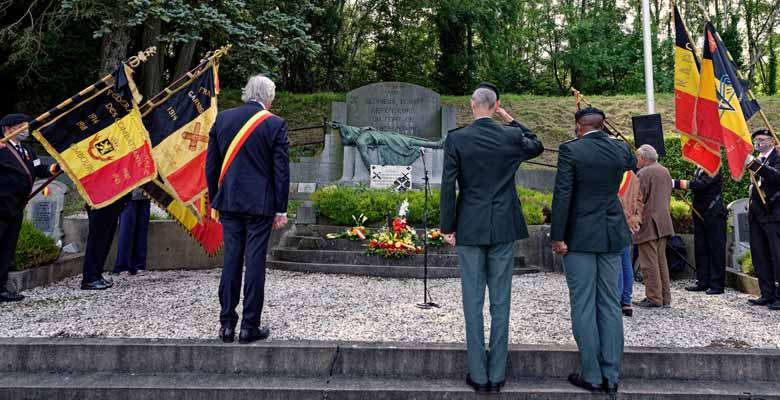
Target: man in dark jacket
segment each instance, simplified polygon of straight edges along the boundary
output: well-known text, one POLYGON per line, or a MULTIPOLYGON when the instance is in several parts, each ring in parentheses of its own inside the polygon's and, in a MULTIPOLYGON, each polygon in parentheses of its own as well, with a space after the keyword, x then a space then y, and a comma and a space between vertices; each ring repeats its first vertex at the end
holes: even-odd
POLYGON ((515 186, 515 175, 521 162, 539 156, 543 151, 543 145, 530 130, 515 121, 509 126, 502 126, 491 119, 500 106, 496 87, 484 82, 472 93, 471 106, 475 121, 469 126, 449 134, 446 139, 440 202, 441 228, 446 240, 457 247, 461 275, 463 304, 466 329, 468 376, 466 382, 479 392, 499 392, 504 383, 508 348, 508 328, 515 241, 529 237, 515 186), (489 353, 485 351, 483 320, 483 305, 486 284, 489 289, 491 320, 489 353), (456 182, 459 190, 456 197, 456 182))
POLYGON ((554 252, 564 256, 563 262, 570 295, 572 330, 580 352, 581 372, 569 375, 569 381, 574 385, 593 392, 602 391, 617 392, 624 342, 618 279, 621 267, 621 255, 632 239, 618 195, 624 172, 636 167, 636 159, 626 144, 611 138, 603 129, 604 113, 596 108, 586 108, 575 114, 577 138, 560 146, 553 202, 551 232, 554 252))
POLYGON ((701 168, 697 168, 693 180, 674 180, 675 189, 690 189, 693 193, 693 207, 698 213, 693 215, 694 231, 694 241, 697 284, 684 288, 688 291, 697 292, 705 292, 709 295, 716 295, 724 293, 725 281, 726 249, 726 223, 727 211, 723 201, 722 192, 722 175, 720 170, 712 177, 701 168))
POLYGON ((772 135, 768 130, 763 129, 757 131, 752 134, 755 147, 759 154, 747 167, 755 176, 755 182, 759 188, 750 186, 749 208, 750 242, 752 260, 758 277, 761 294, 761 298, 748 300, 752 304, 758 306, 767 306, 773 310, 780 310, 780 155, 775 147, 776 143, 772 135), (760 194, 758 188, 762 189, 760 194))
MULTIPOLYGON (((20 301, 25 297, 9 290, 6 286, 9 272, 13 263, 17 243, 22 224, 24 208, 28 197, 31 193, 35 178, 45 178, 49 177, 58 170, 57 164, 43 165, 31 147, 22 142, 29 136, 29 131, 25 131, 0 146, 0 302, 20 301)), ((26 126, 33 118, 24 114, 9 114, 0 120, 0 126, 4 137, 26 126)))
POLYGON ((238 318, 235 309, 239 301, 244 261, 246 261, 246 280, 244 284, 244 300, 239 342, 246 343, 265 339, 271 334, 267 328, 259 328, 264 297, 265 263, 271 229, 279 229, 286 226, 290 176, 289 169, 287 126, 285 120, 268 112, 275 97, 275 84, 265 76, 259 75, 250 78, 241 97, 245 104, 219 113, 209 135, 206 165, 206 178, 213 209, 218 210, 224 233, 224 265, 219 288, 221 309, 220 318, 221 327, 219 335, 224 342, 233 342, 238 318))

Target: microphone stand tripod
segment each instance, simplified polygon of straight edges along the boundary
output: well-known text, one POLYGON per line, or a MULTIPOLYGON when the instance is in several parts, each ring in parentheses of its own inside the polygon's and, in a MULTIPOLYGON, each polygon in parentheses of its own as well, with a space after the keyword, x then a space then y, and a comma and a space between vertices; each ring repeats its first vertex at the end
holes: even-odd
POLYGON ((423 309, 439 308, 439 305, 429 300, 429 295, 427 282, 428 278, 428 238, 427 240, 428 232, 428 202, 430 189, 429 176, 425 159, 425 151, 420 147, 420 154, 422 159, 424 176, 424 188, 425 192, 424 196, 423 225, 424 231, 423 235, 424 253, 424 277, 423 281, 424 285, 424 293, 423 302, 416 305, 418 308, 423 309))

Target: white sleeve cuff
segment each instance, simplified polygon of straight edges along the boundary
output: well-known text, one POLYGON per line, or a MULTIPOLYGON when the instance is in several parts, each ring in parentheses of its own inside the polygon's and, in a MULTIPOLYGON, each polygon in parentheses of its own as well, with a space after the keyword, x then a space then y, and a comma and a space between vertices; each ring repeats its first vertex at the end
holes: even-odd
POLYGON ((279 217, 287 217, 287 213, 286 212, 284 213, 276 213, 275 215, 279 217))

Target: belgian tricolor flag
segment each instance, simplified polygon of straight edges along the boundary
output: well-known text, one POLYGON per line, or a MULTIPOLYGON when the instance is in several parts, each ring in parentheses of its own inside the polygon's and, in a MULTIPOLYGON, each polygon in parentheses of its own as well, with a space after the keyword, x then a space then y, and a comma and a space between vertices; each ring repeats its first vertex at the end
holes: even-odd
POLYGON ((190 204, 199 199, 205 192, 207 188, 204 171, 209 132, 217 116, 217 97, 219 89, 216 63, 210 62, 201 73, 161 104, 156 106, 153 112, 144 118, 144 123, 150 133, 154 156, 161 179, 171 190, 174 197, 185 204, 190 204))
POLYGON ((676 5, 673 8, 675 27, 675 70, 674 74, 675 90, 675 126, 680 133, 681 146, 683 159, 694 163, 700 166, 711 175, 715 175, 719 169, 721 164, 720 146, 716 143, 711 142, 695 137, 695 111, 700 82, 700 64, 692 40, 676 5))
POLYGON ((756 102, 749 99, 745 83, 740 79, 735 65, 711 22, 706 22, 700 84, 696 109, 696 133, 701 136, 724 146, 727 156, 732 178, 736 180, 740 180, 744 172, 746 159, 753 149, 751 138, 747 122, 760 108, 756 102))
POLYGON ((148 132, 144 126, 137 102, 140 98, 132 78, 132 69, 124 63, 112 73, 114 79, 98 83, 91 94, 77 95, 78 105, 41 126, 31 125, 34 136, 55 159, 72 180, 84 200, 93 208, 99 208, 110 204, 142 184, 151 181, 157 174, 151 152, 151 145, 148 132))
POLYGON ((189 234, 194 239, 198 242, 209 255, 213 255, 222 247, 223 241, 223 232, 222 225, 216 220, 209 217, 210 211, 210 205, 206 196, 200 196, 197 206, 203 208, 196 211, 193 206, 189 206, 176 199, 169 191, 162 182, 156 180, 146 184, 141 187, 148 197, 172 216, 189 234))

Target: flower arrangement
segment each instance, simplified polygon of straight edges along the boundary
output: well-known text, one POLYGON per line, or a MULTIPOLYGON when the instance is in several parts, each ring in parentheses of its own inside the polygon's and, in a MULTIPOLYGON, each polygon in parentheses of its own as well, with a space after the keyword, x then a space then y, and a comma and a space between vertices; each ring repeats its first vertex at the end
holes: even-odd
POLYGON ((427 233, 427 245, 434 247, 443 247, 446 243, 443 235, 439 229, 430 229, 427 233))
POLYGON ((339 233, 335 233, 327 234, 326 237, 328 239, 346 239, 356 241, 361 240, 365 240, 369 234, 369 230, 362 225, 369 219, 362 214, 358 217, 352 216, 355 226, 346 230, 346 231, 339 233))

